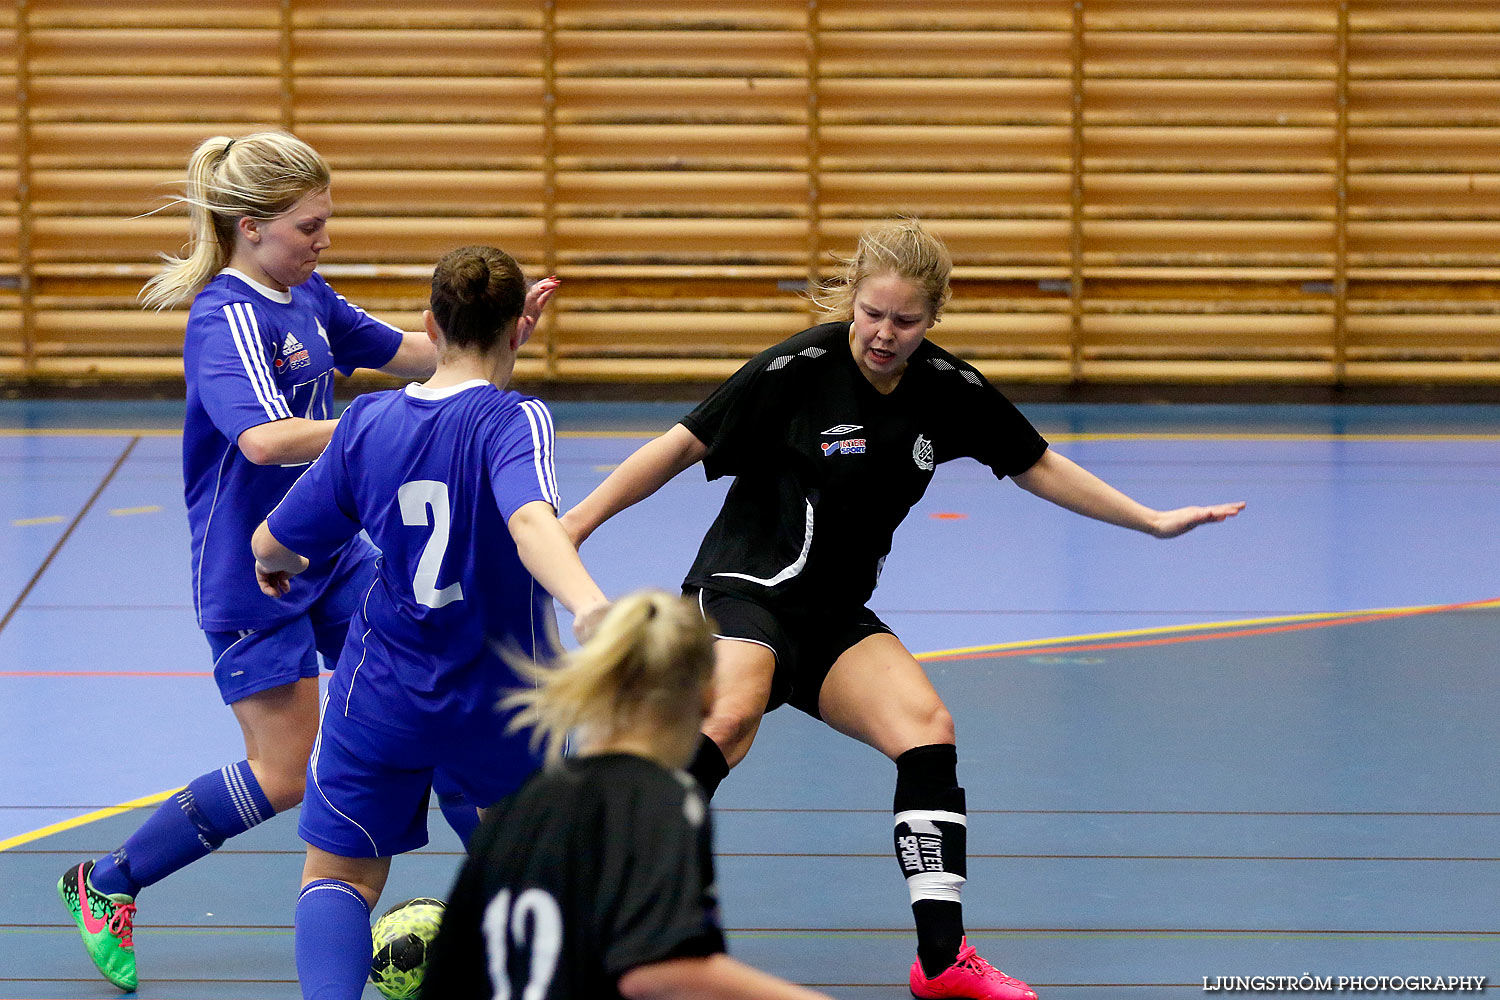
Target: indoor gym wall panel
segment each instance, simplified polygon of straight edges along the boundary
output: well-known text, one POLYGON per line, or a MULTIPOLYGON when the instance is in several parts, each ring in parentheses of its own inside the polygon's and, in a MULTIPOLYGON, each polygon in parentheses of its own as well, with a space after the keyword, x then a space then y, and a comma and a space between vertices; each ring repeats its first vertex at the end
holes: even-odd
POLYGON ((1085 0, 1081 3, 842 0, 744 2, 249 0, 215 9, 211 26, 189 0, 27 0, 0 13, 0 72, 19 99, 0 113, 0 175, 17 196, 0 200, 0 370, 33 375, 180 371, 181 311, 141 315, 134 296, 159 255, 185 243, 184 214, 161 206, 197 140, 269 126, 295 129, 334 165, 336 215, 324 269, 348 297, 403 323, 420 312, 432 259, 458 242, 492 242, 512 250, 532 274, 559 271, 565 280, 522 370, 552 379, 702 378, 815 319, 798 290, 831 272, 865 224, 900 213, 921 216, 955 251, 955 296, 935 337, 1000 378, 1087 382, 1119 379, 1490 380, 1500 364, 1496 190, 1500 187, 1500 4, 1490 2, 1085 0))

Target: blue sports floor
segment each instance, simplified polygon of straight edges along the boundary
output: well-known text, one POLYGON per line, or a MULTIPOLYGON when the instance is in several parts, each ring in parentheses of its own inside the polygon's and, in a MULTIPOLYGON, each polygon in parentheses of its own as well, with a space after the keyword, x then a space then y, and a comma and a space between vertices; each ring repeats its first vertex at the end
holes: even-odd
MULTIPOLYGON (((946 466, 898 535, 873 606, 924 659, 955 717, 970 813, 966 923, 981 953, 1052 1000, 1186 998, 1233 977, 1377 977, 1500 976, 1500 771, 1494 764, 1500 701, 1500 534, 1493 526, 1500 481, 1500 407, 1273 407, 1036 405, 1022 407, 1058 449, 1144 502, 1160 506, 1245 499, 1243 515, 1166 543, 1087 521, 1042 503, 970 462, 946 466)), ((118 996, 94 974, 53 886, 67 864, 113 849, 166 791, 242 755, 237 725, 219 701, 190 608, 176 404, 0 401, 0 999, 118 996)), ((784 709, 769 717, 753 751, 716 798, 721 898, 732 954, 840 998, 899 1000, 913 949, 906 893, 891 851, 892 765, 873 752, 784 709)), ((141 895, 136 934, 143 998, 295 998, 289 925, 301 861, 294 819, 280 817, 141 895)), ((678 584, 723 491, 693 470, 594 535, 583 555, 607 591, 678 584)), ((558 472, 565 500, 576 501, 648 435, 668 426, 685 404, 558 404, 558 472)), ((445 892, 458 861, 457 844, 434 813, 432 846, 396 863, 384 903, 445 892)))

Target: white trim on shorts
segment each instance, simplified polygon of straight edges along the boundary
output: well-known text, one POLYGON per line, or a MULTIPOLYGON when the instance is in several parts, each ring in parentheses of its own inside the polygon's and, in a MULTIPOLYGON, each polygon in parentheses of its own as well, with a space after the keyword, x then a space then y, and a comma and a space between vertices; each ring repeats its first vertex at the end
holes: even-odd
MULTIPOLYGON (((779 666, 779 657, 774 647, 767 643, 760 640, 723 634, 714 631, 713 635, 716 639, 726 641, 734 641, 758 645, 772 652, 773 659, 779 666)), ((704 607, 704 588, 699 588, 698 593, 698 604, 700 615, 706 622, 709 618, 704 607)))
POLYGON ((322 717, 326 712, 328 700, 325 695, 322 713, 320 711, 320 723, 314 746, 310 755, 308 770, 311 776, 313 785, 317 790, 319 796, 331 811, 357 829, 367 838, 376 857, 382 856, 379 846, 366 829, 351 817, 338 809, 323 791, 319 782, 317 766, 320 757, 323 734, 322 717))

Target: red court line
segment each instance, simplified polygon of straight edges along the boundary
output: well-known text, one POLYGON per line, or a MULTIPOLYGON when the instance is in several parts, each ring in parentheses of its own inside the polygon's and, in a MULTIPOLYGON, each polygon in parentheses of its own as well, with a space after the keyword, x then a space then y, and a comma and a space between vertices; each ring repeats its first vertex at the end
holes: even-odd
MULTIPOLYGON (((1435 606, 1368 612, 1314 621, 1233 629, 1222 631, 1113 642, 1094 642, 1068 646, 1038 645, 1006 650, 961 652, 942 654, 924 654, 919 658, 924 662, 1002 658, 1042 654, 1055 654, 1138 648, 1292 632, 1494 606, 1497 598, 1435 606)), ((0 678, 95 677, 171 677, 198 678, 213 676, 211 671, 69 671, 0 671, 0 678)))
POLYGON ((1315 621, 1235 629, 1223 631, 1124 641, 1088 643, 1070 646, 1038 645, 1014 649, 929 655, 921 656, 922 662, 987 659, 1046 654, 1056 654, 1150 647, 1193 642, 1283 633, 1469 609, 1495 605, 1495 598, 1430 607, 1371 612, 1315 621))

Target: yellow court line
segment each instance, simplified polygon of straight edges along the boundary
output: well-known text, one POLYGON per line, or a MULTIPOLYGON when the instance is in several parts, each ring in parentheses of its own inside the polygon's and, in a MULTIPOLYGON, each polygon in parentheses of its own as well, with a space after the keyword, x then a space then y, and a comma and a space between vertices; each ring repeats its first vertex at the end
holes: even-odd
MULTIPOLYGON (((1417 613, 1455 606, 1451 604, 1431 604, 1353 611, 1325 612, 1203 623, 1196 623, 1018 641, 992 645, 915 653, 917 660, 931 658, 1023 648, 1044 648, 1052 645, 1184 632, 1303 622, 1361 616, 1392 616, 1417 613)), ((96 811, 0 841, 0 852, 97 821, 114 817, 130 810, 158 804, 180 790, 175 788, 96 811)), ((1500 608, 1500 598, 1463 604, 1465 609, 1500 608)))
POLYGON ((12 520, 11 525, 16 527, 33 526, 60 523, 66 520, 60 515, 53 515, 40 517, 12 520))
POLYGON ((134 809, 158 804, 176 793, 179 789, 175 788, 113 806, 98 810, 0 841, 0 852, 58 833, 64 832, 96 821, 111 818, 134 809))
POLYGON ((127 516, 160 512, 164 509, 159 505, 147 505, 145 506, 118 508, 112 509, 108 512, 113 516, 127 516))
MULTIPOLYGON (((1184 624, 1016 641, 998 644, 931 651, 914 654, 918 660, 976 654, 1015 649, 1035 648, 1044 649, 1049 646, 1163 635, 1175 633, 1263 626, 1353 617, 1371 617, 1408 615, 1452 607, 1452 603, 1329 612, 1305 613, 1292 615, 1184 624)), ((1467 610, 1500 607, 1500 598, 1463 605, 1467 610)))

